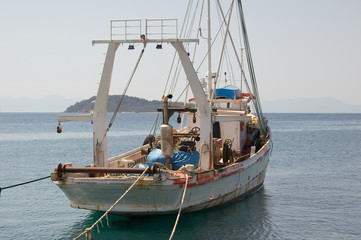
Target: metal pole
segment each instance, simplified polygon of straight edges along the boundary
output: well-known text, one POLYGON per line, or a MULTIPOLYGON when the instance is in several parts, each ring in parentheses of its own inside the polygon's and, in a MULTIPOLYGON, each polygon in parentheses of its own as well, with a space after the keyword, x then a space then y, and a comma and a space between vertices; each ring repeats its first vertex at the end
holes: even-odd
POLYGON ((207 35, 208 52, 208 97, 211 102, 212 98, 211 100, 212 94, 212 73, 211 56, 211 27, 210 10, 210 0, 208 0, 208 7, 207 26, 208 30, 207 28, 208 36, 207 35))

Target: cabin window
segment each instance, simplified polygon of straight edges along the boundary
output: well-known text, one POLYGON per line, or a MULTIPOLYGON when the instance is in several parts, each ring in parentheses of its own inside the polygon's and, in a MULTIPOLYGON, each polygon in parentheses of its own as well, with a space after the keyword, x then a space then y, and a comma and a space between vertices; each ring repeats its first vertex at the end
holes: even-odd
POLYGON ((229 103, 221 102, 223 103, 219 103, 219 107, 222 108, 229 108, 229 103))

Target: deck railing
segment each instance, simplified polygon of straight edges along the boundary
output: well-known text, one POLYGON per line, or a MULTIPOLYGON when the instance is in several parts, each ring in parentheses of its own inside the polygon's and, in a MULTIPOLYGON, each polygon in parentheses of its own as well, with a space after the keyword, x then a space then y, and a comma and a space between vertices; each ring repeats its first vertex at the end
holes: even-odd
POLYGON ((141 20, 139 19, 129 19, 125 20, 111 20, 111 34, 110 39, 113 40, 121 40, 138 39, 142 33, 140 32, 142 31, 141 20))
MULTIPOLYGON (((159 40, 168 39, 176 39, 178 35, 178 19, 146 19, 145 30, 145 34, 146 38, 151 39, 161 39, 159 40)), ((128 41, 136 39, 139 39, 142 34, 142 21, 139 19, 127 19, 125 20, 111 20, 110 30, 110 40, 123 40, 128 41)))
POLYGON ((146 34, 147 38, 159 39, 172 38, 177 38, 178 34, 178 20, 176 19, 146 19, 146 34))

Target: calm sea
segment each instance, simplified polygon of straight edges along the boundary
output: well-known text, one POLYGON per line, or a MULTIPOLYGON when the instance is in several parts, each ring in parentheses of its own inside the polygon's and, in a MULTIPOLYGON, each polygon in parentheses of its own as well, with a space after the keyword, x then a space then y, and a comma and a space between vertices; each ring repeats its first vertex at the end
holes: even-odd
MULTIPOLYGON (((361 238, 361 114, 266 114, 272 128, 274 147, 263 189, 241 201, 217 209, 181 215, 174 239, 357 239, 361 238)), ((77 166, 89 165, 92 158, 92 124, 85 122, 63 123, 63 134, 56 134, 57 113, 0 113, 0 188, 46 176, 60 163, 70 162, 77 166)), ((71 208, 66 197, 50 180, 50 178, 36 183, 2 190, 0 200, 0 239, 71 239, 76 236, 100 217, 100 213, 71 208)), ((110 216, 110 228, 103 220, 103 227, 99 226, 100 233, 94 232, 94 239, 169 239, 176 216, 166 216, 129 219, 117 216, 110 216)), ((109 133, 109 156, 132 149, 142 143, 154 121, 156 113, 121 113, 109 133)))

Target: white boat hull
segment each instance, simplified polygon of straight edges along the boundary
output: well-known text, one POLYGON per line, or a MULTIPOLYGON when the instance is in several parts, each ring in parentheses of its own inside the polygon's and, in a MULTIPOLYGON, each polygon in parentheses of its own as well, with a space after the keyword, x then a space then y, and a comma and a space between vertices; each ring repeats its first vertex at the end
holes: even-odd
MULTIPOLYGON (((108 48, 93 110, 88 116, 59 116, 57 131, 61 132, 61 122, 87 120, 93 124, 93 158, 92 167, 73 167, 69 164, 59 164, 51 175, 52 179, 67 196, 72 207, 100 211, 108 211, 122 215, 148 215, 177 213, 181 207, 183 212, 191 212, 216 207, 245 197, 262 187, 265 177, 272 144, 267 120, 263 117, 243 16, 241 1, 238 2, 247 60, 247 69, 242 64, 243 51, 239 52, 231 40, 230 26, 233 0, 226 20, 225 15, 220 27, 224 30, 224 39, 215 41, 222 44, 217 73, 212 71, 210 3, 208 3, 207 31, 208 35, 207 47, 195 48, 192 54, 190 43, 199 44, 199 27, 189 26, 189 30, 197 30, 196 38, 179 38, 177 19, 146 19, 145 29, 139 20, 111 20, 111 40, 95 40, 92 44, 107 44, 108 48), (124 96, 142 58, 146 46, 156 43, 167 43, 174 48, 178 57, 178 66, 172 64, 170 73, 179 76, 180 66, 183 69, 190 91, 186 90, 185 99, 194 96, 180 106, 171 101, 177 79, 172 80, 171 89, 165 89, 162 95, 162 104, 158 111, 162 112, 162 123, 159 136, 148 135, 141 147, 109 159, 107 148, 107 133, 112 125, 123 99, 120 100, 109 123, 107 123, 107 113, 111 79, 117 50, 120 46, 129 44, 129 49, 134 49, 134 44, 144 45, 122 95, 124 96), (245 82, 246 90, 235 86, 229 85, 219 88, 220 72, 231 70, 233 84, 245 82), (208 56, 208 71, 206 75, 208 82, 203 81, 199 72, 204 66, 194 66, 204 56, 208 56), (170 117, 178 113, 177 121, 180 125, 177 131, 170 123, 170 117), (139 29, 139 35, 127 31, 127 26, 131 21, 130 28, 139 29), (227 53, 226 43, 232 43, 234 55, 227 53), (239 69, 233 73, 231 61, 239 69), (253 105, 256 115, 251 113, 251 104, 253 105), (153 166, 145 168, 140 167, 149 164, 153 166), (114 29, 122 29, 120 33, 114 29), (227 64, 223 64, 226 56, 227 64), (246 75, 244 70, 250 70, 246 75), (249 79, 252 91, 248 83, 249 79)), ((158 116, 150 132, 156 134, 158 116)), ((219 9, 223 16, 222 7, 218 4, 219 9)))
MULTIPOLYGON (((189 178, 184 201, 182 208, 182 212, 191 212, 215 207, 233 201, 241 199, 261 188, 265 178, 271 147, 271 143, 269 140, 256 154, 244 161, 227 166, 216 170, 200 173, 189 174, 189 178)), ((178 212, 180 206, 182 193, 185 182, 185 175, 181 174, 173 176, 166 173, 143 178, 137 183, 117 205, 113 208, 112 213, 129 216, 130 215, 143 215, 172 214, 178 212)), ((70 201, 70 206, 77 208, 100 211, 107 211, 114 203, 129 187, 134 182, 135 177, 118 178, 114 177, 68 177, 63 180, 54 181, 66 195, 70 201)))

